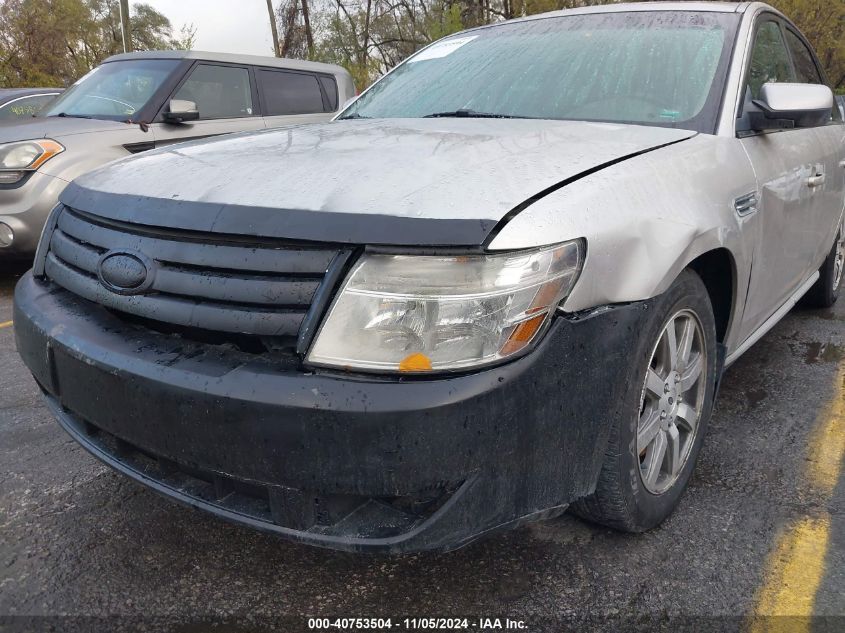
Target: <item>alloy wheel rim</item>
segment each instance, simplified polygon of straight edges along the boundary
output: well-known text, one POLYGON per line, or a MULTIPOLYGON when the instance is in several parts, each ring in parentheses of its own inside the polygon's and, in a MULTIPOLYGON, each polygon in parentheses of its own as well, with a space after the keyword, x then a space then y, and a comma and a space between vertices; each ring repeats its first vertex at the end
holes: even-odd
POLYGON ((641 479, 647 491, 657 495, 664 493, 677 481, 690 454, 696 437, 703 408, 707 354, 702 328, 696 313, 686 309, 676 313, 667 321, 652 352, 642 393, 639 422, 637 428, 637 451, 641 479))
POLYGON ((835 291, 839 288, 843 274, 843 268, 845 268, 845 223, 840 230, 838 239, 836 245, 834 264, 833 289, 835 291))

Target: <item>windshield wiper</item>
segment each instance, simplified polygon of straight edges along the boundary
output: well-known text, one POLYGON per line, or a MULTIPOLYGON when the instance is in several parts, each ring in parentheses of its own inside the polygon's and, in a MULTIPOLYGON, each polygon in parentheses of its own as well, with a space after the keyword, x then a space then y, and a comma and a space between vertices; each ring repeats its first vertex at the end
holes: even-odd
POLYGON ((364 119, 369 119, 372 117, 364 116, 356 112, 345 116, 339 117, 338 120, 343 120, 364 119))
POLYGON ((89 119, 93 119, 93 116, 80 115, 70 114, 63 112, 54 115, 50 115, 63 118, 70 118, 89 119))
POLYGON ((459 110, 435 113, 423 116, 423 118, 491 118, 514 119, 529 118, 520 116, 501 114, 480 112, 469 109, 457 109, 459 110))

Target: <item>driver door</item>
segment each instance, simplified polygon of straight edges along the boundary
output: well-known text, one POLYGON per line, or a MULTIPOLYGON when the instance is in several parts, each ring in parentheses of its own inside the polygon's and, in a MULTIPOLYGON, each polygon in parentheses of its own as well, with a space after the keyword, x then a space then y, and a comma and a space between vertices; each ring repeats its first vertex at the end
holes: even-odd
MULTIPOLYGON (((816 129, 797 128, 765 133, 741 132, 741 143, 753 166, 757 177, 757 203, 753 226, 755 241, 752 270, 742 328, 744 336, 750 335, 787 301, 809 274, 810 258, 807 253, 808 233, 813 230, 809 221, 812 216, 811 210, 818 192, 811 186, 817 175, 827 169, 823 162, 816 129)), ((794 82, 798 80, 784 37, 781 21, 773 14, 764 14, 757 25, 746 86, 746 108, 758 97, 764 83, 794 82)), ((739 128, 743 127, 744 112, 739 121, 739 128)))
MULTIPOLYGON (((191 69, 186 78, 174 92, 170 99, 186 100, 196 103, 199 114, 199 120, 177 124, 165 122, 160 115, 152 127, 156 148, 179 142, 204 138, 234 132, 258 130, 265 127, 263 118, 257 114, 257 98, 251 70, 246 66, 200 62, 191 69)), ((169 107, 169 99, 164 107, 169 107)))

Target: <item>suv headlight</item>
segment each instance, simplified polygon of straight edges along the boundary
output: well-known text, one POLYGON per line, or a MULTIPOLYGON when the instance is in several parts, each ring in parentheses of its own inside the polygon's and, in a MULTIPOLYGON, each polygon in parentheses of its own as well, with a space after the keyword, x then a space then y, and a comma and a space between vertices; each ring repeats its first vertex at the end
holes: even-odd
POLYGON ((48 139, 35 140, 9 143, 0 145, 0 184, 14 184, 21 180, 28 172, 35 171, 53 157, 65 151, 65 147, 55 141, 48 139))
POLYGON ((584 257, 584 245, 580 239, 535 250, 476 256, 457 256, 449 257, 366 254, 355 265, 327 315, 307 358, 314 365, 387 372, 425 372, 464 369, 497 362, 517 354, 526 349, 549 322, 554 309, 571 290, 580 272, 584 257))

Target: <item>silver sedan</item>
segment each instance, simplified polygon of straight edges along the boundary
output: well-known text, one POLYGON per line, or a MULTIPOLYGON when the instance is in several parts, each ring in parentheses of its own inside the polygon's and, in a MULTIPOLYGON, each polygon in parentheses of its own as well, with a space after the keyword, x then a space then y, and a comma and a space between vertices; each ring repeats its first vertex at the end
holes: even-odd
POLYGON ((332 122, 235 136, 148 152, 87 174, 66 188, 42 238, 33 271, 16 288, 17 346, 66 431, 111 466, 175 499, 298 541, 342 549, 399 552, 460 547, 484 533, 574 509, 582 516, 623 530, 642 531, 659 524, 673 511, 694 469, 723 371, 802 299, 813 306, 832 306, 842 281, 845 127, 814 51, 790 20, 764 3, 623 3, 554 13, 474 29, 436 42, 413 56, 366 91, 332 122))

